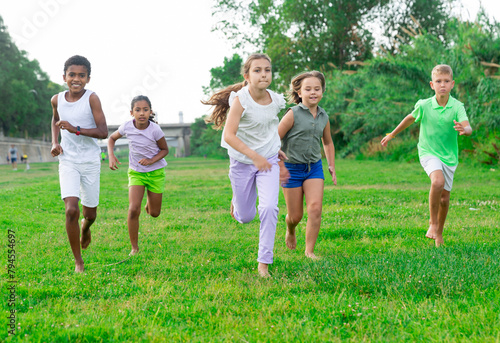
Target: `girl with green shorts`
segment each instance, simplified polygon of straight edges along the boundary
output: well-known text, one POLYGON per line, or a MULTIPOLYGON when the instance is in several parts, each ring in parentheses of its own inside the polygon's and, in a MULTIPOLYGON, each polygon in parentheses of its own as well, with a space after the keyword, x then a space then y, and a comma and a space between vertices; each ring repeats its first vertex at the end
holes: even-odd
POLYGON ((131 115, 133 119, 121 125, 108 139, 109 168, 113 170, 118 169, 117 164, 121 164, 114 154, 115 141, 125 135, 129 141, 129 168, 128 172, 129 182, 129 193, 128 228, 132 249, 129 255, 136 255, 139 250, 138 244, 139 218, 142 200, 147 189, 147 202, 145 208, 146 212, 153 217, 158 217, 161 211, 162 195, 165 184, 165 168, 167 164, 164 158, 168 153, 168 147, 163 132, 158 124, 151 120, 154 116, 149 98, 141 95, 133 99, 131 105, 131 115))

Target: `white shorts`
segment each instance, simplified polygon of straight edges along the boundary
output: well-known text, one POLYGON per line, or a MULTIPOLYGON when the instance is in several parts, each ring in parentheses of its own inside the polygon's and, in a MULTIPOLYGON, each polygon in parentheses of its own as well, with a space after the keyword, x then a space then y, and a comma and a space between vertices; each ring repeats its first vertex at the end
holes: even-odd
POLYGON ((91 208, 97 207, 99 203, 100 177, 101 162, 99 160, 95 162, 83 163, 75 163, 64 161, 59 161, 59 173, 61 193, 61 198, 64 199, 67 197, 76 197, 80 199, 83 206, 91 208))
POLYGON ((449 166, 445 164, 438 158, 434 156, 425 156, 420 159, 421 164, 428 176, 433 172, 437 170, 441 170, 444 176, 445 181, 444 190, 451 191, 453 183, 454 173, 458 165, 453 166, 449 166))

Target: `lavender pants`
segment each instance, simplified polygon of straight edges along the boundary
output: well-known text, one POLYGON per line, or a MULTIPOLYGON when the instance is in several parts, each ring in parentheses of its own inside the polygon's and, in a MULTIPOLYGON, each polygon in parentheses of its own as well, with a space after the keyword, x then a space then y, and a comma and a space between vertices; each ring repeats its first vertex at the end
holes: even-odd
POLYGON ((268 264, 273 263, 273 252, 278 214, 279 182, 279 172, 278 157, 277 155, 267 159, 272 165, 271 171, 261 172, 252 164, 245 164, 237 161, 231 158, 229 174, 233 193, 233 203, 234 209, 233 213, 236 220, 241 223, 247 223, 253 220, 256 214, 257 189, 259 200, 258 210, 260 222, 259 249, 257 261, 261 263, 268 264))

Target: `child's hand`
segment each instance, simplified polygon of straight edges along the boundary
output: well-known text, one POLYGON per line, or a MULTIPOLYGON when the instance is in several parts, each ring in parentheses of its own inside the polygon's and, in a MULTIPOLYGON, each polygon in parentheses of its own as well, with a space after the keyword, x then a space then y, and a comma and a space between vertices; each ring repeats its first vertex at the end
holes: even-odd
POLYGON ((109 156, 109 165, 110 169, 115 170, 117 170, 118 169, 117 164, 121 164, 114 154, 113 156, 109 156))
POLYGON ((288 158, 284 152, 280 149, 278 153, 278 157, 280 161, 284 161, 289 159, 288 158))
POLYGON ((77 131, 75 127, 71 125, 68 121, 61 121, 61 120, 55 123, 57 124, 54 124, 60 128, 60 129, 65 130, 66 130, 71 133, 76 133, 76 131, 77 131))
POLYGON ((272 166, 267 159, 260 155, 258 155, 253 159, 253 163, 257 169, 261 172, 263 172, 271 170, 272 166))
POLYGON ((290 177, 290 175, 288 169, 283 165, 285 164, 281 164, 280 167, 280 183, 281 185, 285 185, 288 181, 290 177))
POLYGON ((393 133, 388 133, 381 141, 381 145, 384 147, 386 147, 389 141, 393 139, 395 137, 391 134, 393 133))
POLYGON ((148 166, 154 163, 155 162, 153 162, 149 159, 144 158, 144 159, 139 160, 139 162, 138 163, 144 166, 148 166))
POLYGON ((335 169, 334 167, 329 166, 329 173, 330 173, 332 177, 332 181, 334 185, 337 185, 337 181, 335 169))
POLYGON ((471 126, 464 127, 461 123, 454 120, 454 129, 459 132, 459 135, 470 135, 472 131, 473 130, 469 127, 471 126))
POLYGON ((62 154, 63 150, 60 144, 53 144, 51 150, 51 154, 54 158, 55 157, 59 155, 62 154))

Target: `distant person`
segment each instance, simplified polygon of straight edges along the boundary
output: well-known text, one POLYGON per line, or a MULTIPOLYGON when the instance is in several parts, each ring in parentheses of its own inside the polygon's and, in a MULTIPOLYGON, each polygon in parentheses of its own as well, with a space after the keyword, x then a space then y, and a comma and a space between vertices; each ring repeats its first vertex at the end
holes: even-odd
POLYGON ((69 89, 53 96, 51 102, 53 111, 52 126, 52 156, 59 156, 59 173, 61 192, 61 196, 65 204, 66 229, 70 244, 75 260, 75 272, 84 272, 84 264, 80 248, 86 249, 91 241, 91 233, 90 228, 96 218, 99 200, 100 176, 100 148, 97 143, 97 139, 106 139, 108 131, 105 118, 99 97, 93 92, 84 88, 90 80, 91 68, 90 62, 84 57, 76 55, 65 61, 63 78, 69 89), (78 202, 81 198, 83 217, 81 224, 81 240, 80 237, 80 211, 78 202), (61 134, 61 143, 59 144, 59 134, 61 134))
POLYGON ((417 102, 412 113, 406 116, 396 128, 382 139, 381 143, 384 147, 399 133, 415 122, 420 122, 420 130, 418 148, 420 162, 431 181, 429 196, 430 225, 425 237, 435 240, 435 245, 438 247, 444 243, 443 232, 445 222, 448 211, 454 174, 458 164, 458 134, 470 136, 472 132, 465 109, 463 104, 449 95, 455 84, 453 77, 453 71, 449 65, 438 65, 433 68, 431 75, 430 87, 435 91, 435 96, 417 102))
POLYGON ((147 189, 147 200, 145 208, 146 213, 157 218, 161 213, 162 197, 165 186, 165 168, 167 164, 164 158, 168 153, 168 147, 161 127, 153 122, 151 102, 148 97, 140 95, 133 98, 131 105, 131 114, 133 119, 121 125, 108 139, 109 168, 113 170, 118 169, 117 164, 121 164, 114 154, 115 141, 126 135, 129 142, 129 167, 128 171, 129 183, 129 206, 127 219, 129 235, 132 247, 130 254, 132 256, 139 252, 138 240, 139 226, 139 216, 141 212, 141 202, 147 189))
POLYGON ((323 74, 317 71, 311 71, 299 75, 292 79, 288 101, 297 104, 286 112, 278 127, 279 134, 283 145, 282 149, 288 158, 281 170, 288 170, 289 174, 288 182, 282 184, 283 192, 287 207, 287 214, 285 219, 287 230, 285 242, 288 248, 294 250, 297 244, 295 230, 303 216, 303 205, 305 198, 308 216, 306 227, 306 233, 305 256, 315 259, 314 249, 320 229, 324 188, 324 176, 321 156, 321 143, 322 141, 333 184, 337 184, 335 168, 335 150, 331 135, 329 117, 325 110, 318 106, 325 89, 325 78, 323 74))
POLYGON ((105 161, 106 159, 106 154, 103 150, 101 153, 101 157, 102 161, 105 161))
POLYGON ((272 79, 271 60, 266 54, 253 54, 248 58, 243 67, 242 73, 245 81, 228 87, 212 95, 210 99, 202 103, 215 106, 213 112, 207 122, 214 122, 214 127, 218 129, 225 125, 221 145, 228 150, 230 161, 229 176, 233 193, 230 212, 234 219, 241 223, 248 223, 254 219, 256 212, 256 201, 258 195, 259 199, 260 236, 259 234, 258 271, 260 276, 269 277, 268 265, 273 263, 273 252, 278 214, 278 207, 280 172, 278 162, 281 142, 278 133, 278 113, 285 108, 285 101, 283 95, 275 93, 267 89, 271 83, 272 79))
POLYGON ((12 167, 14 171, 17 171, 17 153, 18 151, 14 144, 11 144, 11 147, 8 152, 8 160, 10 160, 12 167))
POLYGON ((28 162, 28 156, 29 155, 25 154, 21 156, 21 158, 24 162, 26 165, 26 169, 24 170, 29 170, 30 168, 30 166, 28 162))

